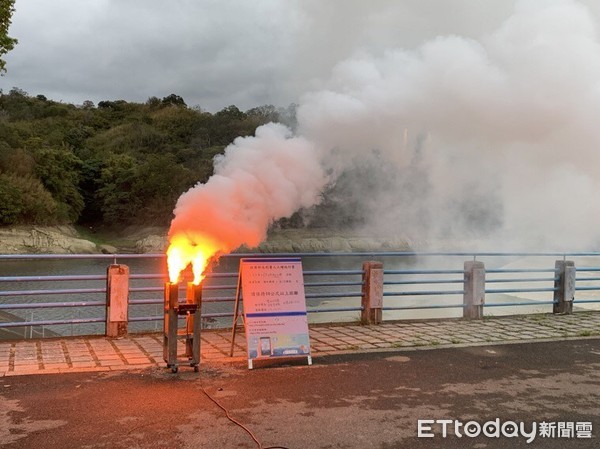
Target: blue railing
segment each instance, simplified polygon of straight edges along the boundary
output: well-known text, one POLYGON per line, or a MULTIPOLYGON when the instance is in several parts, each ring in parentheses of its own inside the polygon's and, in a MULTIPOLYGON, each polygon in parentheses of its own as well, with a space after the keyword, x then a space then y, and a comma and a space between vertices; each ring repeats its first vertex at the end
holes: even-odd
MULTIPOLYGON (((552 311, 555 278, 554 259, 575 259, 577 278, 575 307, 592 308, 600 299, 600 274, 600 252, 573 253, 429 252, 359 252, 354 253, 322 253, 236 254, 223 256, 219 264, 204 283, 203 308, 202 316, 204 327, 227 327, 231 325, 237 280, 239 258, 244 257, 302 257, 303 262, 307 307, 312 321, 339 321, 358 320, 361 309, 362 283, 362 261, 379 260, 384 263, 384 319, 418 318, 462 316, 464 288, 463 261, 476 259, 486 264, 486 314, 496 314, 499 309, 508 314, 552 311)), ((129 311, 131 331, 153 331, 161 328, 163 317, 163 284, 167 280, 164 254, 86 254, 82 255, 0 255, 0 338, 95 334, 103 333, 105 320, 106 268, 110 263, 123 263, 131 267, 129 311)))

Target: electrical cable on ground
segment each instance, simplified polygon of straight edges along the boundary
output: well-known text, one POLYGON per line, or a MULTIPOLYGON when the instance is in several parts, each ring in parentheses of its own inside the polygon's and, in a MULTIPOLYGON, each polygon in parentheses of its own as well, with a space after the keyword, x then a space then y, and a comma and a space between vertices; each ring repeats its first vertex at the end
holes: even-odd
POLYGON ((232 422, 243 429, 247 433, 249 434, 252 439, 257 445, 259 449, 290 449, 284 446, 263 446, 261 443, 250 429, 232 417, 228 410, 223 406, 206 391, 202 384, 200 387, 202 391, 207 397, 207 398, 225 412, 226 417, 232 422))

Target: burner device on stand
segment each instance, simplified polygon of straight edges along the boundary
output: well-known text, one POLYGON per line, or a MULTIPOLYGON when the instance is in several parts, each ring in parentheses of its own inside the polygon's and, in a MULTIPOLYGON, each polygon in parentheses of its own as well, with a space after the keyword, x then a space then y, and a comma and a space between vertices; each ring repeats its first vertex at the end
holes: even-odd
POLYGON ((163 359, 174 374, 178 371, 179 364, 188 364, 198 373, 200 360, 200 339, 202 292, 202 282, 196 285, 191 282, 187 282, 186 297, 185 302, 179 302, 179 283, 166 282, 164 292, 164 320, 163 359), (185 351, 182 355, 178 355, 178 340, 185 340, 185 351), (179 328, 179 316, 185 316, 185 328, 179 328))

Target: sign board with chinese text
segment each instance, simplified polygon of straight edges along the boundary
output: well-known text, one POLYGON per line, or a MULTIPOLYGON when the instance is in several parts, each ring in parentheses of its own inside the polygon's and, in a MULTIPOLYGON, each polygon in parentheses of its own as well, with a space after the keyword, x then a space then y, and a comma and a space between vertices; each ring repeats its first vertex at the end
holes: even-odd
POLYGON ((249 367, 252 368, 252 360, 274 358, 304 356, 311 365, 310 345, 301 258, 254 258, 240 260, 240 274, 249 367))

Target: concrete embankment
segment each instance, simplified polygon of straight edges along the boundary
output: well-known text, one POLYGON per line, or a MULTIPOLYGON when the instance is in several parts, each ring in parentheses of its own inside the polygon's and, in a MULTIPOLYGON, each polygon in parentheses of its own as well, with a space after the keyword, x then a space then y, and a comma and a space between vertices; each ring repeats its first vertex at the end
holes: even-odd
MULTIPOLYGON (((130 227, 120 230, 105 231, 85 230, 82 234, 75 226, 36 226, 0 227, 0 254, 38 254, 113 253, 164 253, 168 245, 168 227, 130 227)), ((289 253, 328 252, 426 251, 433 248, 437 251, 453 251, 479 247, 479 242, 473 239, 461 240, 419 240, 403 234, 384 236, 376 236, 349 230, 343 231, 332 229, 305 229, 273 229, 269 231, 267 239, 256 248, 241 247, 238 252, 289 253)))
MULTIPOLYGON (((73 226, 19 226, 0 228, 0 254, 31 254, 108 253, 161 253, 166 250, 168 243, 167 237, 168 229, 159 227, 127 228, 118 233, 87 233, 83 235, 73 226)), ((240 248, 239 252, 250 252, 257 251, 266 253, 285 252, 295 252, 299 253, 314 252, 388 251, 400 251, 426 247, 433 242, 422 242, 410 240, 404 236, 376 237, 332 230, 316 229, 286 229, 269 231, 268 239, 257 248, 240 248)))
MULTIPOLYGON (((276 229, 269 231, 266 241, 260 244, 258 248, 240 248, 237 252, 253 252, 274 253, 279 252, 292 253, 323 252, 361 252, 425 250, 431 248, 438 250, 457 250, 466 246, 473 247, 473 241, 464 242, 456 240, 448 241, 417 240, 405 235, 381 236, 372 236, 365 233, 359 233, 351 231, 342 231, 331 229, 276 229)), ((167 245, 167 229, 162 232, 153 231, 139 236, 135 241, 135 251, 142 253, 165 252, 167 245)))
MULTIPOLYGON (((290 252, 296 253, 319 252, 387 251, 393 250, 399 251, 412 249, 405 239, 393 238, 379 238, 333 235, 319 235, 315 236, 299 232, 295 229, 288 232, 281 232, 270 235, 267 241, 260 244, 258 248, 241 248, 238 252, 249 252, 258 251, 263 253, 290 252)), ((167 236, 155 235, 149 235, 139 240, 135 245, 139 253, 163 252, 167 246, 167 236)))
POLYGON ((96 243, 82 238, 72 226, 54 226, 50 227, 38 226, 23 226, 21 227, 8 227, 0 228, 0 254, 7 254, 51 253, 59 254, 74 253, 89 253, 102 252, 96 243))

